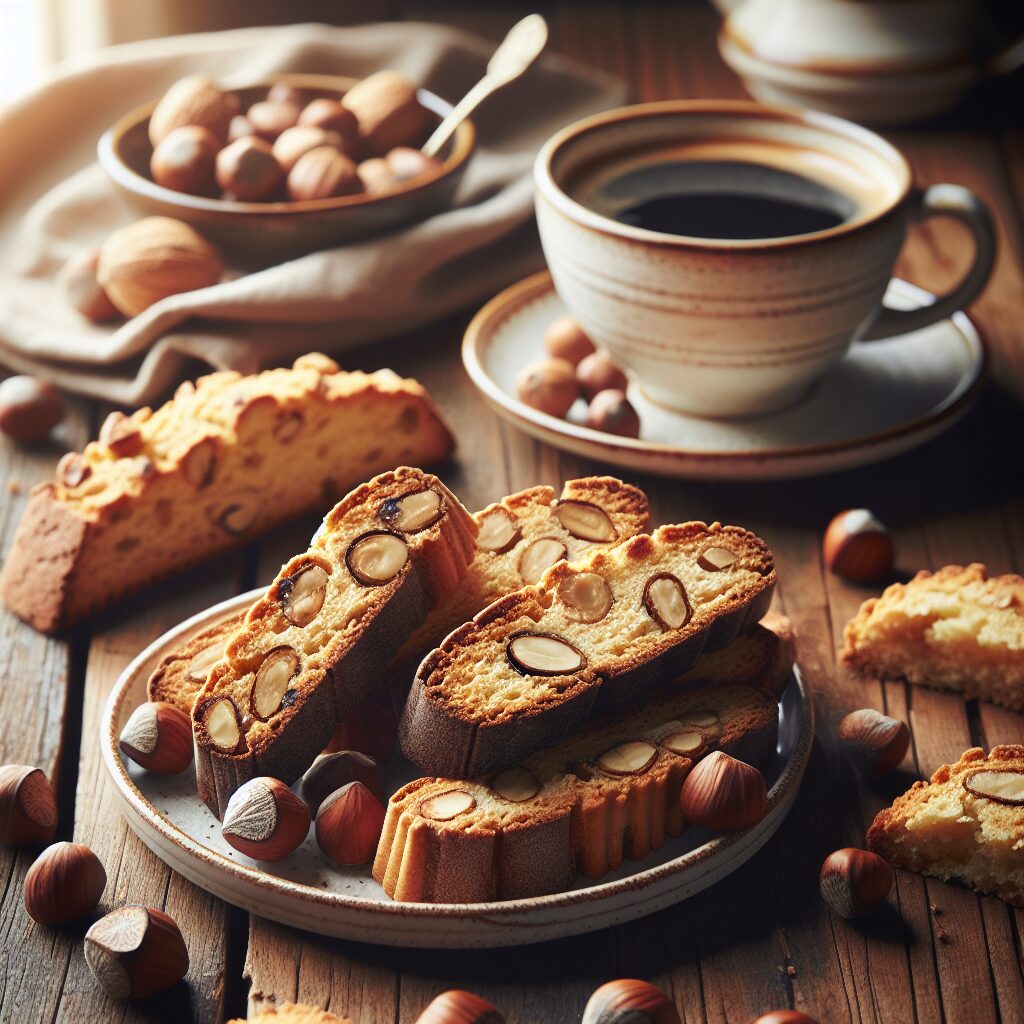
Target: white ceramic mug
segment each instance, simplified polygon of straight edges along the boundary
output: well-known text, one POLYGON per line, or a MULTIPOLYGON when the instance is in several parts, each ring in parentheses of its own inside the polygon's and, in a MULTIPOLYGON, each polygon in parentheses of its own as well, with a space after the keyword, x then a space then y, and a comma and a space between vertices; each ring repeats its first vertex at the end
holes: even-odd
POLYGON ((593 341, 634 372, 649 399, 681 411, 715 418, 764 414, 794 403, 825 370, 844 356, 852 342, 907 333, 948 316, 978 295, 991 270, 996 244, 986 207, 965 187, 943 184, 916 191, 906 158, 878 135, 831 115, 739 101, 672 101, 621 108, 577 122, 555 135, 542 149, 534 166, 537 214, 543 248, 559 295, 593 341), (836 226, 808 234, 746 240, 686 237, 628 225, 596 211, 574 197, 574 180, 629 153, 683 145, 750 160, 825 181, 855 201, 857 212, 836 226), (974 264, 959 285, 932 305, 909 311, 886 308, 882 301, 909 222, 928 216, 951 216, 966 224, 975 238, 974 264))

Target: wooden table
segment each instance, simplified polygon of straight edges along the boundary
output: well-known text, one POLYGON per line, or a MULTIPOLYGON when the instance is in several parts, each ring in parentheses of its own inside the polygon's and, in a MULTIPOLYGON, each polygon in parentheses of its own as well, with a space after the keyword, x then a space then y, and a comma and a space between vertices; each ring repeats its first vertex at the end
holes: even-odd
MULTIPOLYGON (((312 518, 144 596, 126 608, 54 640, 39 636, 5 612, 0 617, 0 761, 39 764, 59 787, 60 838, 87 842, 102 856, 109 880, 103 907, 137 901, 165 908, 181 925, 192 961, 187 980, 168 994, 131 1006, 111 1004, 95 986, 82 956, 82 927, 54 930, 32 924, 20 895, 32 853, 0 848, 0 1021, 216 1021, 277 1000, 319 1003, 362 1024, 410 1023, 434 994, 456 985, 479 992, 502 1008, 510 1024, 577 1022, 589 995, 602 981, 626 975, 647 978, 673 993, 685 1022, 747 1022, 772 1008, 795 1006, 830 1024, 876 1021, 1024 1022, 1024 914, 962 888, 901 873, 884 912, 851 924, 832 914, 816 894, 818 865, 832 848, 860 844, 874 812, 910 782, 973 746, 1024 740, 1024 717, 924 689, 854 679, 835 664, 843 626, 871 590, 845 584, 823 570, 819 548, 823 525, 840 508, 868 505, 894 528, 900 571, 980 560, 996 572, 1024 569, 1024 502, 1021 498, 1023 418, 1007 391, 991 388, 974 414, 947 435, 910 455, 862 471, 803 482, 707 485, 632 477, 650 494, 655 521, 715 518, 751 527, 770 541, 779 567, 778 607, 795 620, 800 662, 816 698, 819 734, 799 801, 773 842, 728 880, 683 904, 621 928, 530 948, 455 953, 400 950, 317 938, 233 909, 172 873, 130 833, 116 810, 100 761, 96 727, 104 699, 120 670, 142 647, 174 623, 218 600, 271 579, 278 566, 309 538, 312 518), (866 789, 837 751, 836 724, 845 711, 870 704, 909 721, 915 740, 903 774, 866 789)), ((948 122, 890 136, 909 154, 921 183, 947 180, 969 184, 990 204, 998 220, 1001 250, 993 280, 972 312, 992 348, 994 376, 1004 389, 1024 395, 1022 226, 1024 134, 991 95, 948 122)), ((714 50, 715 16, 704 7, 625 5, 550 6, 554 48, 630 80, 638 98, 744 95, 714 50)), ((448 480, 472 509, 522 487, 592 472, 601 468, 550 450, 503 425, 485 408, 462 373, 457 349, 469 312, 436 329, 347 356, 347 367, 390 367, 423 380, 447 411, 461 439, 458 466, 448 480)), ((9 544, 30 484, 51 474, 57 454, 92 437, 105 410, 79 405, 59 446, 34 454, 0 445, 2 548, 9 544)), ((937 288, 954 279, 965 255, 957 229, 932 222, 915 234, 899 266, 902 275, 937 288)), ((452 11, 449 20, 496 37, 521 10, 479 14, 452 11)), ((403 6, 408 16, 438 17, 437 5, 403 6)))

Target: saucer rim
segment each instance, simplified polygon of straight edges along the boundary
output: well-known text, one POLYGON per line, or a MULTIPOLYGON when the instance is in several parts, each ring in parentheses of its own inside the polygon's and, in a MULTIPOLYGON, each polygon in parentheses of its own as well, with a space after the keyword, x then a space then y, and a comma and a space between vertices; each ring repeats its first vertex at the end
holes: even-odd
MULTIPOLYGON (((542 270, 514 283, 489 300, 476 314, 466 329, 461 349, 463 364, 472 382, 493 407, 515 422, 527 424, 526 431, 540 429, 576 442, 603 449, 705 464, 796 460, 876 447, 945 423, 950 425, 974 405, 989 380, 991 359, 989 346, 975 323, 961 310, 948 317, 969 348, 978 353, 972 377, 958 397, 954 390, 928 412, 887 429, 842 440, 812 444, 715 452, 648 440, 618 437, 535 410, 505 391, 485 370, 482 357, 483 349, 499 327, 527 303, 555 290, 549 270, 542 270)), ((896 277, 900 288, 923 300, 935 300, 933 293, 896 277)))

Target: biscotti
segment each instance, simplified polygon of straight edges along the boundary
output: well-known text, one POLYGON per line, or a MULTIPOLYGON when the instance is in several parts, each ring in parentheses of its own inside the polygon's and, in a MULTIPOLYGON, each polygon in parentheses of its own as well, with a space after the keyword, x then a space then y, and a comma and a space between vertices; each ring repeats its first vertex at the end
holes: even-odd
POLYGON ((326 745, 340 720, 380 686, 385 663, 437 600, 457 587, 475 550, 476 523, 439 479, 415 469, 404 468, 378 477, 349 494, 329 513, 310 548, 284 565, 266 593, 247 611, 243 627, 228 641, 223 660, 216 662, 192 709, 198 790, 201 798, 220 818, 234 790, 254 776, 270 776, 288 783, 299 777, 326 745))
POLYGON ((353 1024, 349 1018, 343 1018, 329 1011, 304 1004, 298 1004, 287 1003, 276 1007, 272 1006, 260 1010, 254 1018, 232 1020, 227 1024, 248 1024, 253 1019, 271 1022, 275 1024, 353 1024))
POLYGON ((949 880, 954 878, 981 892, 996 895, 1013 906, 1024 908, 1024 745, 995 745, 987 757, 981 748, 968 749, 955 764, 941 766, 928 782, 918 781, 890 807, 877 815, 867 835, 867 846, 895 866, 949 880))
POLYGON ((446 459, 453 449, 453 437, 423 388, 415 381, 401 379, 389 371, 345 373, 325 356, 313 354, 299 358, 293 367, 246 376, 233 372, 214 373, 179 388, 174 398, 155 412, 145 407, 128 417, 116 412, 104 423, 97 441, 61 460, 56 478, 34 489, 7 557, 0 584, 3 599, 15 613, 37 629, 53 632, 159 580, 247 542, 287 519, 334 501, 355 483, 385 469, 408 463, 427 465, 446 459))
POLYGON ((991 701, 1015 710, 1024 710, 1024 579, 1014 574, 989 578, 984 565, 976 563, 963 567, 950 565, 936 572, 921 571, 907 584, 891 584, 880 597, 867 600, 846 628, 842 660, 861 673, 884 679, 903 679, 911 683, 961 692, 966 697, 991 701))
POLYGON ((597 716, 633 707, 660 684, 692 666, 703 652, 723 647, 766 613, 777 576, 766 544, 748 531, 718 524, 692 523, 663 527, 599 552, 573 567, 562 561, 547 571, 540 582, 498 600, 447 637, 419 666, 400 724, 400 741, 404 754, 426 773, 463 777, 508 767, 576 730, 597 716))
POLYGON ((227 641, 241 628, 246 613, 240 612, 221 621, 193 637, 180 648, 165 656, 151 675, 147 683, 147 698, 151 701, 161 701, 173 704, 189 716, 196 697, 205 683, 214 664, 223 657, 227 641))
POLYGON ((406 689, 422 657, 454 629, 462 625, 498 597, 540 580, 545 570, 563 558, 573 565, 596 551, 645 531, 648 523, 648 500, 642 491, 615 478, 605 476, 568 480, 559 497, 550 486, 537 486, 511 495, 473 515, 479 528, 476 554, 460 587, 427 615, 427 619, 412 635, 394 660, 393 672, 402 674, 406 689))
POLYGON ((595 725, 503 772, 469 780, 426 778, 411 782, 391 798, 372 873, 391 897, 402 901, 473 902, 534 896, 566 889, 579 872, 595 880, 619 866, 624 858, 640 859, 683 830, 679 790, 693 763, 710 751, 719 748, 749 763, 765 765, 776 747, 779 685, 788 675, 792 648, 767 629, 756 626, 725 649, 699 661, 691 677, 678 680, 678 687, 610 723, 595 725), (691 686, 694 677, 705 681, 698 689, 691 686))

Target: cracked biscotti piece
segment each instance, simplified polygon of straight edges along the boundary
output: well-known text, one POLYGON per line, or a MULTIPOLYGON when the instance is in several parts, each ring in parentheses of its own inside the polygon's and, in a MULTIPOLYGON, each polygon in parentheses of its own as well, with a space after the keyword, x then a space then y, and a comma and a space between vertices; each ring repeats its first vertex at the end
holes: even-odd
POLYGON ((227 1024, 248 1024, 252 1019, 272 1021, 276 1024, 353 1024, 349 1018, 343 1018, 329 1011, 305 1004, 286 1003, 279 1006, 269 1006, 258 1011, 254 1018, 232 1020, 227 1024))
POLYGON ((703 652, 723 647, 767 612, 776 578, 772 555, 763 541, 743 528, 696 522, 659 528, 652 534, 638 535, 573 566, 561 561, 546 572, 539 584, 524 588, 496 601, 450 635, 420 664, 400 724, 400 741, 404 754, 425 772, 462 777, 509 766, 578 729, 595 717, 635 706, 661 684, 694 665, 703 652))
POLYGON ((196 697, 205 683, 214 664, 223 657, 227 642, 242 626, 246 612, 239 612, 221 621, 191 638, 180 648, 166 655, 151 675, 147 683, 147 700, 172 703, 189 716, 196 697))
POLYGON ((679 790, 693 763, 712 750, 721 749, 749 763, 764 766, 776 747, 778 717, 777 698, 792 663, 792 645, 758 625, 723 650, 705 657, 668 692, 611 722, 599 723, 505 771, 466 781, 438 778, 418 779, 392 796, 372 872, 390 896, 401 901, 470 902, 527 897, 565 890, 577 873, 597 880, 627 858, 640 859, 683 830, 679 790))
POLYGON ((385 370, 370 374, 340 371, 333 360, 316 353, 299 358, 293 366, 248 376, 222 371, 181 386, 173 399, 154 412, 145 407, 128 417, 113 412, 85 452, 66 455, 58 466, 57 478, 33 489, 0 578, 0 592, 10 609, 36 629, 49 632, 74 622, 157 581, 245 543, 282 522, 333 501, 355 483, 399 464, 427 465, 447 458, 454 446, 452 435, 422 386, 385 370))
POLYGON ((928 782, 918 781, 890 807, 878 813, 867 835, 867 847, 897 867, 948 880, 956 879, 981 892, 995 895, 1016 907, 1024 908, 1024 745, 1002 745, 993 747, 987 757, 981 748, 968 749, 955 764, 941 766, 928 782))
POLYGON ((843 661, 865 675, 886 679, 903 679, 911 683, 961 692, 967 697, 990 701, 1018 711, 1024 710, 1024 579, 1014 574, 989 578, 984 565, 976 563, 963 567, 950 565, 936 572, 920 571, 909 583, 890 585, 880 597, 867 600, 846 627, 843 661))
POLYGON ((242 628, 227 643, 224 659, 214 664, 192 710, 199 796, 220 818, 234 790, 255 776, 270 776, 289 783, 299 776, 325 747, 342 717, 380 688, 383 671, 391 655, 437 601, 457 587, 475 550, 476 524, 455 496, 435 477, 415 469, 403 468, 374 478, 348 495, 329 513, 309 549, 284 565, 267 591, 247 612, 242 628))
POLYGON ((427 615, 425 622, 415 630, 394 660, 394 670, 407 687, 421 658, 451 632, 500 596, 539 581, 545 570, 563 558, 573 565, 593 553, 644 531, 648 523, 648 500, 642 491, 615 478, 606 476, 567 480, 559 497, 551 486, 537 486, 511 495, 473 515, 479 528, 476 554, 460 587, 427 615))

